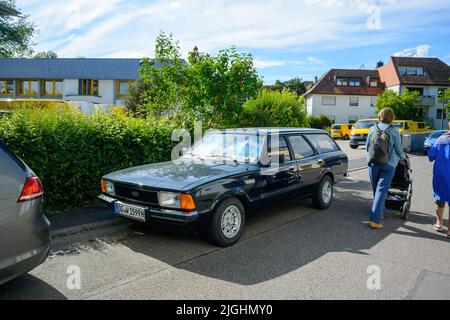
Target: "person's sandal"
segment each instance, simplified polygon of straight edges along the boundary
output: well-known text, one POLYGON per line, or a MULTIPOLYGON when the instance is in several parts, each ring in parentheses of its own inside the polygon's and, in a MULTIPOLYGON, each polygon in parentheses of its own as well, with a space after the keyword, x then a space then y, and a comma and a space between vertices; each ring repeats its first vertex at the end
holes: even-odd
POLYGON ((433 229, 438 232, 443 232, 444 230, 445 229, 441 226, 436 225, 438 224, 433 224, 433 229))

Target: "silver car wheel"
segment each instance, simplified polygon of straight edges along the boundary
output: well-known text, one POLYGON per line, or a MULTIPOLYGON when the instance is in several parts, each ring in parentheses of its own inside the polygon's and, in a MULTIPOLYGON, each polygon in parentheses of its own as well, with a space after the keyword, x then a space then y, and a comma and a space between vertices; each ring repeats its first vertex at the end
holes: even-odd
POLYGON ((232 205, 228 207, 227 207, 224 212, 222 216, 221 223, 221 229, 223 234, 226 238, 230 239, 234 238, 239 232, 241 227, 242 220, 241 222, 241 213, 238 207, 232 205))
POLYGON ((322 197, 323 201, 325 204, 329 204, 332 198, 333 191, 331 182, 327 181, 326 181, 323 186, 322 191, 322 197))

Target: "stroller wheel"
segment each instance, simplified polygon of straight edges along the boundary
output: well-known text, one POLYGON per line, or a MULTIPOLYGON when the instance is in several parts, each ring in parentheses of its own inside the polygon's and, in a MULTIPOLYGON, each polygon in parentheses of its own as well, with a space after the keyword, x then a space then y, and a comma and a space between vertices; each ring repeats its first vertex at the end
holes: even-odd
POLYGON ((409 201, 408 201, 404 203, 402 210, 402 219, 407 220, 409 215, 411 202, 409 201))

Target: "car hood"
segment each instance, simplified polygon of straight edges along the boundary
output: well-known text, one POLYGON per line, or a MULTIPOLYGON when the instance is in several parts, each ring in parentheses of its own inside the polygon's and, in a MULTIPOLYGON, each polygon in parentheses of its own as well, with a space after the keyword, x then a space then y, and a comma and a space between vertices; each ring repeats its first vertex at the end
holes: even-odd
POLYGON ((234 175, 257 169, 257 165, 241 164, 229 164, 206 162, 182 164, 176 164, 171 161, 167 162, 153 164, 130 168, 108 174, 103 178, 115 182, 120 182, 134 184, 147 187, 161 189, 185 191, 196 187, 196 186, 228 176, 234 175))

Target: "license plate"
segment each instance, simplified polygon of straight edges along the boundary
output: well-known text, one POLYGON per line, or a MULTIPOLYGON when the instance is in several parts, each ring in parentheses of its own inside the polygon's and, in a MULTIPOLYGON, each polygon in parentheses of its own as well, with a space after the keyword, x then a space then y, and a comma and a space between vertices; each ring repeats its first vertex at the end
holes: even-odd
POLYGON ((145 222, 146 220, 145 214, 146 208, 132 205, 126 204, 120 202, 116 202, 115 205, 115 210, 114 210, 116 214, 127 218, 142 222, 145 222))

